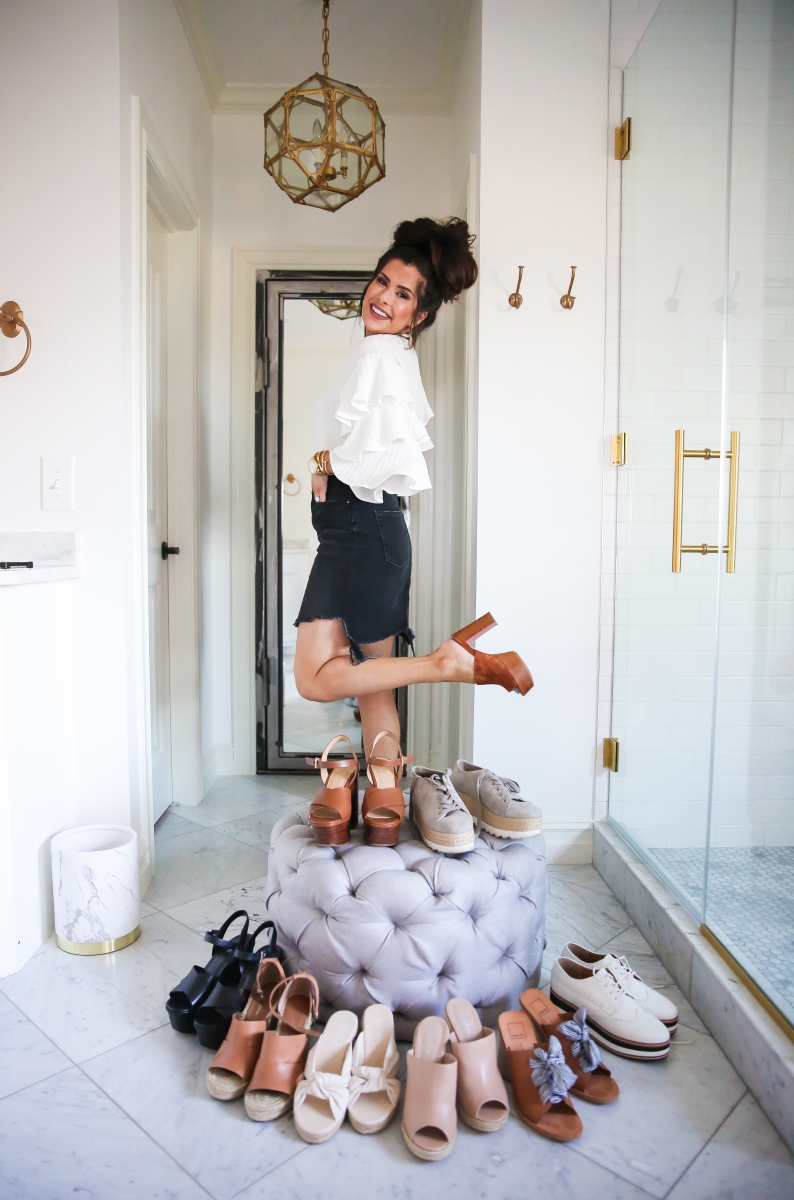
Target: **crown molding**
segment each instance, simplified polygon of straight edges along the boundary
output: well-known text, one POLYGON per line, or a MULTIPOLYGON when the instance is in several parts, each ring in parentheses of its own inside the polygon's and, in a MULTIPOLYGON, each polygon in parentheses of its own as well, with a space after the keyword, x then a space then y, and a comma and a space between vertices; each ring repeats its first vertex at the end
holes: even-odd
MULTIPOLYGON (((358 83, 362 90, 375 99, 384 116, 443 114, 452 111, 462 55, 463 45, 471 12, 472 0, 449 0, 443 39, 443 47, 438 86, 431 88, 384 87, 374 83, 358 83)), ((275 103, 295 81, 271 85, 230 84, 224 80, 217 63, 210 31, 198 0, 173 0, 193 54, 213 112, 219 114, 262 114, 275 103)))
POLYGON ((213 47, 211 34, 198 0, 173 0, 202 79, 211 108, 215 112, 225 86, 225 82, 218 67, 213 47))

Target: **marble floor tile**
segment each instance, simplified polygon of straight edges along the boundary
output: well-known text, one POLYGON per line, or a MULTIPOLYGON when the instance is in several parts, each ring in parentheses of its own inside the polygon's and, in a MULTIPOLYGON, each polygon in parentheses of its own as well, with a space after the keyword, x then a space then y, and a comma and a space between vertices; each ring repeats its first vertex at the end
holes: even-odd
POLYGON ((0 1099, 71 1067, 72 1063, 7 997, 0 995, 0 1099))
POLYGON ((679 1026, 681 1038, 688 1036, 684 1029, 711 1036, 705 1024, 677 985, 673 984, 660 989, 663 995, 670 999, 677 1007, 679 1015, 679 1026))
MULTIPOLYGON (((256 814, 263 811, 303 802, 305 798, 302 792, 296 793, 292 787, 282 787, 280 780, 269 782, 273 777, 225 777, 216 781, 201 804, 197 806, 171 806, 170 811, 199 825, 210 827, 256 814), (259 782, 266 778, 268 782, 259 782)), ((313 781, 311 796, 316 790, 317 784, 313 781)))
POLYGON ((622 1059, 604 1052, 603 1057, 619 1084, 622 1093, 615 1103, 604 1107, 582 1104, 578 1106, 584 1125, 583 1136, 571 1145, 579 1153, 657 1197, 663 1198, 703 1148, 744 1093, 745 1086, 712 1038, 692 1032, 661 1063, 645 1063, 622 1059))
POLYGON ((556 875, 550 875, 548 910, 563 917, 572 929, 564 940, 581 940, 574 936, 574 930, 584 935, 584 944, 589 947, 600 946, 628 928, 632 923, 625 911, 610 893, 598 891, 588 887, 582 887, 556 875))
POLYGON ((249 913, 251 929, 268 918, 266 907, 266 888, 267 876, 263 875, 246 883, 222 890, 168 910, 168 915, 203 935, 206 930, 219 927, 228 916, 242 908, 249 913))
POLYGON ((605 953, 610 952, 619 956, 626 955, 630 960, 635 956, 646 956, 654 954, 652 948, 637 928, 632 924, 616 936, 597 948, 601 952, 605 953))
POLYGON ((549 879, 556 879, 573 884, 580 888, 587 888, 593 891, 599 892, 603 895, 612 895, 608 886, 592 865, 572 865, 550 864, 547 869, 549 879))
POLYGON ((196 933, 164 914, 158 913, 141 920, 142 934, 135 943, 113 954, 89 957, 68 954, 58 949, 51 937, 18 973, 0 980, 0 989, 52 1042, 77 1063, 161 1026, 168 1019, 164 1008, 169 992, 194 964, 207 962, 210 949, 196 933))
POLYGON ((201 828, 192 833, 169 839, 159 845, 157 851, 157 873, 145 897, 150 903, 162 910, 267 874, 267 855, 260 850, 219 834, 213 830, 201 828))
POLYGON ((146 901, 140 900, 140 913, 141 917, 148 916, 158 911, 160 911, 146 901))
POLYGON ((160 818, 154 827, 155 839, 157 843, 186 833, 195 832, 195 822, 177 813, 172 805, 160 818))
POLYGON ((83 1064, 90 1078, 216 1200, 227 1200, 305 1148, 289 1116, 272 1123, 255 1123, 248 1119, 241 1101, 226 1104, 213 1100, 207 1091, 205 1077, 213 1052, 202 1048, 194 1036, 178 1034, 166 1026, 132 1043, 83 1064))
POLYGON ((0 1102, 0 1193, 4 1200, 64 1200, 68 1196, 112 1200, 206 1200, 206 1193, 75 1066, 54 1078, 39 1083, 0 1102))
POLYGON ((373 1138, 359 1135, 346 1123, 332 1141, 316 1146, 308 1145, 303 1152, 244 1191, 236 1200, 301 1200, 322 1196, 323 1200, 425 1200, 430 1197, 447 1200, 518 1200, 522 1197, 577 1200, 647 1200, 646 1192, 571 1153, 567 1147, 548 1142, 512 1116, 503 1130, 487 1136, 474 1132, 459 1122, 456 1148, 448 1158, 435 1164, 419 1161, 407 1150, 401 1134, 398 1115, 387 1130, 373 1138))
POLYGON ((271 832, 276 823, 285 815, 295 810, 295 806, 289 805, 284 807, 271 809, 237 821, 232 821, 213 827, 214 831, 265 851, 269 848, 271 832))
POLYGON ((779 1200, 794 1196, 794 1158, 791 1154, 750 1093, 746 1093, 706 1147, 669 1194, 668 1200, 714 1200, 779 1200))
MULTIPOLYGON (((319 773, 303 775, 297 774, 270 775, 263 778, 272 781, 272 786, 292 794, 297 798, 308 800, 312 799, 319 784, 319 773)), ((360 787, 364 780, 360 779, 360 787)))

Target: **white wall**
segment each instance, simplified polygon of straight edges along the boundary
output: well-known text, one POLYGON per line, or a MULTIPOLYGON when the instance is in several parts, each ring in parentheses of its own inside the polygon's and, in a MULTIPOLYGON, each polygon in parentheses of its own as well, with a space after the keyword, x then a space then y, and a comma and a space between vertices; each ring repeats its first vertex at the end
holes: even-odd
MULTIPOLYGON (((0 226, 1 297, 19 301, 34 337, 31 359, 19 373, 0 382, 0 527, 6 530, 77 529, 82 543, 82 577, 75 581, 0 588, 0 975, 18 969, 51 929, 49 838, 70 825, 97 822, 130 823, 137 806, 139 729, 133 718, 130 692, 129 457, 131 406, 129 350, 131 94, 140 94, 169 156, 202 217, 211 213, 211 146, 209 105, 171 0, 83 0, 77 5, 55 0, 5 0, 2 13, 0 78, 19 106, 20 117, 0 124, 0 160, 15 215, 0 226), (43 513, 39 503, 39 459, 44 453, 76 458, 75 512, 43 513)), ((15 362, 21 342, 2 341, 0 370, 15 362)), ((207 240, 205 279, 210 265, 207 240)))
MULTIPOLYGON (((164 157, 170 185, 195 214, 198 227, 199 267, 199 356, 197 385, 198 395, 199 457, 206 451, 206 414, 210 404, 212 228, 212 113, 196 63, 172 0, 120 0, 120 92, 122 296, 122 371, 125 382, 125 474, 127 554, 128 631, 127 646, 130 787, 133 798, 146 796, 145 712, 140 693, 145 681, 139 639, 136 635, 135 520, 136 475, 141 469, 135 453, 140 397, 135 394, 134 285, 138 268, 133 197, 137 184, 134 166, 138 134, 134 127, 134 97, 139 98, 140 116, 149 137, 156 140, 157 152, 164 157)), ((170 533, 182 546, 176 567, 182 580, 196 568, 190 557, 192 538, 170 533)), ((133 804, 132 819, 137 828, 140 822, 137 810, 147 806, 133 804)))
POLYGON ((477 609, 493 611, 501 626, 481 642, 484 650, 517 648, 534 672, 536 687, 525 700, 492 687, 477 691, 475 703, 474 752, 476 760, 517 779, 542 807, 553 854, 560 843, 577 843, 579 857, 589 861, 595 749, 603 430, 605 221, 609 0, 482 0, 482 130, 480 204, 479 416, 477 609), (516 281, 518 263, 526 264, 523 307, 516 312, 507 303, 516 281), (576 306, 567 313, 558 302, 568 285, 571 263, 577 264, 576 306))
MULTIPOLYGON (((0 906, 0 975, 17 969, 37 947, 49 928, 48 838, 68 825, 105 820, 127 822, 129 815, 124 645, 124 581, 122 529, 119 260, 119 102, 118 7, 101 0, 66 5, 58 0, 5 0, 2 11, 0 77, 17 113, 0 123, 0 154, 7 198, 14 213, 0 224, 1 291, 22 306, 34 340, 30 360, 18 374, 0 381, 0 523, 5 530, 77 529, 82 539, 83 575, 76 580, 0 589, 0 711, 4 712, 0 775, 7 796, 0 810, 0 843, 8 857, 3 881, 11 881, 15 907, 0 906), (76 457, 76 504, 74 513, 43 513, 39 505, 39 457, 45 453, 76 457)), ((13 365, 21 343, 2 341, 0 367, 13 365)))
POLYGON ((450 195, 451 121, 449 117, 386 116, 386 179, 334 215, 290 202, 263 169, 263 124, 260 116, 222 115, 214 116, 214 179, 212 361, 212 401, 206 427, 205 502, 202 516, 204 655, 202 690, 205 787, 219 774, 235 773, 232 739, 230 530, 232 481, 230 477, 230 380, 232 248, 257 247, 289 252, 290 247, 372 247, 374 260, 388 244, 393 227, 403 218, 424 215, 445 216, 453 210, 450 195))

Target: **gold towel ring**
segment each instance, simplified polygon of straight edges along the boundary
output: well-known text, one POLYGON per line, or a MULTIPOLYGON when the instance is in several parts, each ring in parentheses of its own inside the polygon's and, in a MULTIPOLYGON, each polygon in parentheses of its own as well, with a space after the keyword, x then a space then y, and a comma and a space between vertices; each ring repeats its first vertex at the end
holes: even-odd
POLYGON ((297 485, 296 489, 293 491, 287 491, 285 486, 284 489, 284 494, 288 496, 295 496, 301 491, 301 483, 291 472, 284 478, 284 484, 297 485))
POLYGON ((24 356, 17 365, 7 371, 0 371, 0 377, 11 375, 20 369, 28 359, 31 349, 31 334, 23 319, 23 314, 19 305, 12 301, 7 301, 0 306, 0 330, 7 338, 15 338, 23 329, 26 335, 27 344, 24 356))

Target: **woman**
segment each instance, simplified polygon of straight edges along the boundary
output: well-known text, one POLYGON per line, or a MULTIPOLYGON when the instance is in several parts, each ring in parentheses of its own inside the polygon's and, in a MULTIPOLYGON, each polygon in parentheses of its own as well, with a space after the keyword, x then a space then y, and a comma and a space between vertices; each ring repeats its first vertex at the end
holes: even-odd
MULTIPOLYGON (((467 644, 496 623, 488 615, 443 642, 432 654, 411 658, 392 658, 393 638, 400 633, 411 640, 408 619, 412 548, 399 500, 431 487, 423 452, 433 447, 425 428, 432 414, 423 389, 414 345, 419 335, 432 325, 442 304, 454 300, 477 279, 477 266, 470 248, 474 240, 465 221, 455 218, 442 222, 421 218, 397 225, 392 245, 382 256, 362 299, 360 311, 366 334, 333 384, 318 400, 318 431, 320 447, 308 464, 312 475, 312 520, 320 543, 299 614, 294 674, 298 691, 306 699, 325 703, 356 695, 361 713, 363 742, 373 785, 363 803, 368 836, 387 845, 397 838, 394 818, 403 798, 397 786, 404 761, 399 749, 399 721, 392 689, 414 683, 437 682, 497 683, 526 695, 533 680, 518 654, 482 655, 467 644), (372 758, 373 745, 383 737, 397 745, 392 758, 372 758), (372 815, 386 807, 390 791, 391 819, 372 815)), ((312 807, 312 823, 319 841, 347 841, 348 824, 339 806, 352 788, 355 757, 328 763, 329 745, 320 761, 325 788, 312 807)))

